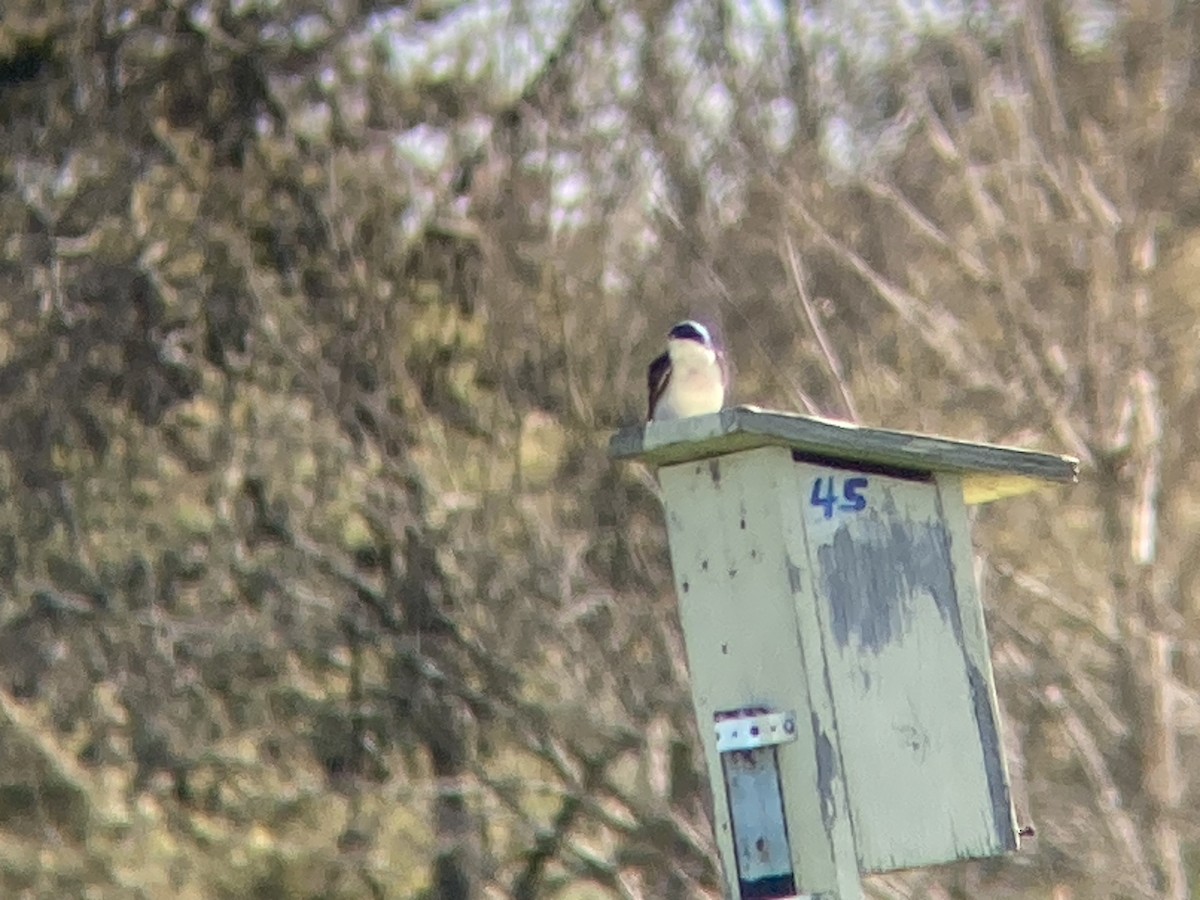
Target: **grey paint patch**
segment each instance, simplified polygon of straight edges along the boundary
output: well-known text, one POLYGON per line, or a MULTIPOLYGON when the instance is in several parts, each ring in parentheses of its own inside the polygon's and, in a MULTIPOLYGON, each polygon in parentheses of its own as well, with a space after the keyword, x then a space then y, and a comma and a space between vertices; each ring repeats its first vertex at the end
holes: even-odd
POLYGON ((930 741, 929 733, 917 722, 896 723, 893 727, 903 745, 911 751, 914 757, 922 762, 927 758, 930 741))
POLYGON ((715 458, 709 461, 709 470, 712 481, 715 485, 719 485, 721 481, 721 473, 719 459, 715 458))
POLYGON ((827 831, 831 830, 836 816, 836 806, 833 783, 838 773, 838 768, 833 745, 827 734, 821 726, 817 713, 811 713, 811 724, 815 740, 818 781, 818 787, 821 799, 821 810, 822 820, 827 831))
MULTIPOLYGON (((722 764, 733 834, 739 880, 745 883, 772 882, 782 876, 790 883, 793 874, 786 818, 784 811, 779 768, 775 748, 764 748, 722 754, 722 764)), ((794 884, 788 893, 756 894, 763 897, 782 897, 794 894, 794 884)))
POLYGON ((968 665, 968 678, 975 715, 978 725, 993 816, 995 833, 1003 843, 1004 849, 1011 852, 1017 850, 1017 839, 1014 833, 1010 789, 1004 774, 999 734, 991 703, 987 681, 976 665, 968 665))
POLYGON ((894 517, 898 515, 897 505, 896 507, 895 499, 890 490, 886 490, 883 494, 883 502, 882 509, 885 515, 889 517, 894 517))
POLYGON ((788 578, 790 588, 793 594, 801 593, 803 588, 802 580, 803 574, 802 570, 792 561, 790 557, 786 557, 785 562, 788 578))
POLYGON ((829 544, 819 547, 817 557, 825 593, 830 603, 832 629, 836 640, 843 646, 851 645, 878 653, 903 634, 912 605, 924 592, 932 596, 942 618, 950 625, 961 645, 962 639, 957 595, 954 589, 948 543, 944 526, 936 522, 884 521, 876 514, 856 519, 853 534, 847 524, 838 528, 829 544))

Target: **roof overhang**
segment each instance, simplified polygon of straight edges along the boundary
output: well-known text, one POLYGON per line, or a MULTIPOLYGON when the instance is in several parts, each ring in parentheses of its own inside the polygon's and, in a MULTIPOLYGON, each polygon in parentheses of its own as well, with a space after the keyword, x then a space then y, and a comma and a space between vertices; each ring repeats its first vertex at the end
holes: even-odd
POLYGON ((1053 484, 1068 484, 1078 481, 1079 463, 1076 458, 1030 450, 857 425, 837 420, 738 406, 707 415, 622 428, 610 440, 610 455, 616 459, 636 459, 657 467, 693 461, 766 446, 781 446, 809 459, 848 466, 890 467, 901 471, 927 473, 949 472, 963 476, 964 501, 973 504, 1017 495, 1053 484))

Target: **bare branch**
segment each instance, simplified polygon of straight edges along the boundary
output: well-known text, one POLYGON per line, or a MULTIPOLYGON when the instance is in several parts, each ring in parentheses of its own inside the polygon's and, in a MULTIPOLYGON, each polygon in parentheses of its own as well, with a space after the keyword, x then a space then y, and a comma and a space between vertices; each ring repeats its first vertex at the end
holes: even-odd
POLYGON ((887 203, 904 218, 907 223, 945 252, 947 256, 969 280, 980 286, 986 286, 995 283, 995 276, 977 256, 955 242, 935 223, 927 217, 894 185, 875 178, 868 178, 862 184, 875 197, 887 203))
POLYGON ((941 307, 933 310, 918 298, 885 277, 852 248, 830 233, 802 203, 798 201, 793 205, 800 217, 813 234, 874 289, 880 299, 911 327, 928 349, 941 359, 948 369, 965 387, 1005 394, 1003 382, 995 372, 986 367, 986 355, 976 347, 968 332, 947 308, 941 307))
POLYGON ((852 421, 858 421, 858 415, 840 362, 830 343, 816 311, 808 290, 801 262, 790 235, 785 230, 783 250, 792 282, 809 326, 817 342, 827 367, 834 380, 842 400, 844 414, 852 421))
POLYGON ((1133 508, 1130 534, 1132 559, 1139 565, 1149 565, 1156 556, 1157 530, 1157 514, 1162 460, 1163 412, 1156 379, 1145 367, 1135 373, 1133 387, 1137 423, 1136 440, 1140 451, 1135 454, 1139 464, 1137 493, 1133 508))
POLYGON ((1134 877, 1145 898, 1158 897, 1153 873, 1139 830, 1127 809, 1097 742, 1090 731, 1067 701, 1061 689, 1052 685, 1046 689, 1045 696, 1048 705, 1057 711, 1069 737, 1077 750, 1085 773, 1092 785, 1111 838, 1131 866, 1134 877))

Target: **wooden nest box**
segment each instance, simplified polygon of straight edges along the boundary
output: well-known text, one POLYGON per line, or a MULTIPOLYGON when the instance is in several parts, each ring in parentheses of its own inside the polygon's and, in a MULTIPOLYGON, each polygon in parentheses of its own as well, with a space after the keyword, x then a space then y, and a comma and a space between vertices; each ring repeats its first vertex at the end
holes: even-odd
POLYGON ((703 416, 624 429, 613 437, 609 450, 616 459, 638 459, 658 468, 696 711, 714 794, 716 831, 731 897, 746 899, 817 893, 839 898, 860 897, 859 875, 1014 851, 1018 840, 1002 748, 984 617, 974 575, 967 506, 1077 479, 1078 462, 1066 457, 741 407, 703 416))

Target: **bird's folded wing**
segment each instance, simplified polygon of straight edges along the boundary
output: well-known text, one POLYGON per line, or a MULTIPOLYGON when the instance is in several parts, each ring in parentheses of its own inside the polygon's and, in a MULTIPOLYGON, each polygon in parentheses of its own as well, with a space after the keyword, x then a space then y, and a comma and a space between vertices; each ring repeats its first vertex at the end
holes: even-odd
POLYGON ((671 366, 669 354, 665 352, 652 361, 648 370, 648 403, 647 420, 653 420, 655 409, 659 400, 666 389, 671 375, 671 366))

